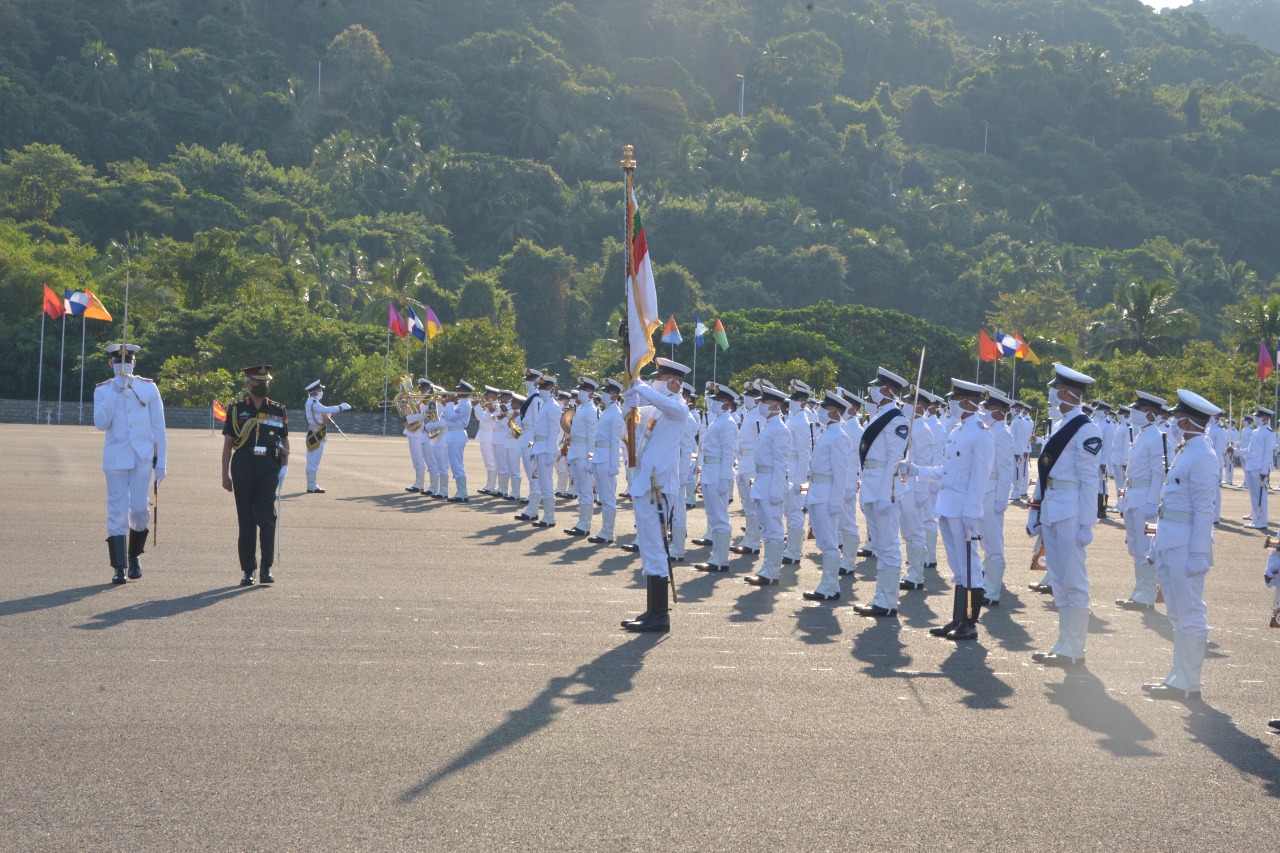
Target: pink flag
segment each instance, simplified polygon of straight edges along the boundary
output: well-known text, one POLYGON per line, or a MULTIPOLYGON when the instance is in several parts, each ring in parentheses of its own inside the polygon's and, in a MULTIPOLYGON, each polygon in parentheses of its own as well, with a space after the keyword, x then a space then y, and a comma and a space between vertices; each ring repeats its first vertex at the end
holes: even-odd
POLYGON ((399 337, 403 337, 408 334, 409 330, 408 326, 395 309, 394 304, 389 304, 388 327, 393 332, 399 337))

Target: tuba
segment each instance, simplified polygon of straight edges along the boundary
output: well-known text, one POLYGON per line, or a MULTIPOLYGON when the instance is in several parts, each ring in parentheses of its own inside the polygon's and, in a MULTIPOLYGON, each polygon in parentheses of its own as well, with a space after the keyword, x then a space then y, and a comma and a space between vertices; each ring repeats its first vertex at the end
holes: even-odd
MULTIPOLYGON (((426 423, 438 422, 441 418, 441 411, 438 396, 434 396, 427 398, 426 411, 423 416, 423 422, 426 423)), ((434 440, 439 437, 443 431, 443 427, 436 427, 425 429, 426 438, 434 440)))
POLYGON ((523 429, 520 419, 520 413, 519 408, 513 406, 509 416, 507 416, 507 423, 509 434, 512 439, 518 440, 521 436, 523 429))
POLYGON ((561 431, 565 437, 560 449, 560 457, 567 456, 571 441, 570 435, 574 418, 577 409, 573 407, 566 407, 561 414, 559 425, 561 431))
POLYGON ((404 374, 396 383, 397 392, 393 399, 393 403, 404 426, 409 432, 416 432, 421 429, 421 421, 411 423, 407 421, 407 415, 418 413, 418 406, 421 396, 417 394, 414 387, 412 374, 404 374))

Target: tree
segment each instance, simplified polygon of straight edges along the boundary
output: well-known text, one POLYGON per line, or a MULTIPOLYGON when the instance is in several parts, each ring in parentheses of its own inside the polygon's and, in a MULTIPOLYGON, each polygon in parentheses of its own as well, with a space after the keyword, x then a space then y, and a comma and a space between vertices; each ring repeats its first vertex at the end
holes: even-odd
POLYGON ((1173 284, 1165 280, 1158 280, 1150 283, 1135 281, 1118 288, 1115 301, 1108 311, 1108 318, 1091 324, 1090 331, 1096 342, 1090 349, 1094 354, 1105 355, 1114 352, 1127 354, 1142 353, 1150 356, 1175 354, 1181 350, 1184 337, 1194 332, 1198 325, 1198 320, 1190 311, 1171 306, 1177 290, 1173 284))

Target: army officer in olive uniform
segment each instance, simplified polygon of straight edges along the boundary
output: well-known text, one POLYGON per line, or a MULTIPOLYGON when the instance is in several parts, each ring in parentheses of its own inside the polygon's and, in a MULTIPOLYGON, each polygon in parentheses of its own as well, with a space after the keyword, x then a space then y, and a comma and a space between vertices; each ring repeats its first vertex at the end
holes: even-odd
POLYGON ((238 549, 243 586, 252 586, 257 568, 256 547, 260 542, 261 560, 258 580, 265 585, 275 582, 271 573, 277 519, 275 500, 289 456, 289 443, 286 407, 267 398, 270 387, 272 365, 261 365, 242 369, 248 397, 229 406, 223 430, 222 483, 224 489, 234 493, 239 526, 238 549))

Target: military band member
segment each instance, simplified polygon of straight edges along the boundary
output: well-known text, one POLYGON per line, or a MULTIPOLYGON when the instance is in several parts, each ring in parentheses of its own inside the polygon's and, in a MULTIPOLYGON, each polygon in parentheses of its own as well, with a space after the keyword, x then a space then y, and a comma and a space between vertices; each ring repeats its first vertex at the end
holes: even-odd
POLYGON ((94 392, 94 427, 104 432, 103 463, 107 494, 107 540, 113 585, 126 583, 126 567, 130 579, 139 579, 142 574, 139 558, 143 552, 150 528, 149 492, 153 471, 157 485, 165 479, 167 466, 167 436, 163 403, 152 379, 134 375, 136 357, 141 348, 133 344, 110 344, 105 349, 114 378, 98 384, 94 392))
POLYGON ((707 572, 724 572, 729 570, 729 547, 732 530, 729 518, 728 500, 734 473, 734 464, 739 432, 733 418, 737 397, 732 389, 724 385, 715 384, 708 403, 711 420, 704 433, 698 463, 700 469, 704 506, 707 518, 711 551, 707 561, 695 564, 693 568, 707 572))
MULTIPOLYGON (((571 498, 576 497, 576 490, 572 482, 570 465, 567 460, 567 456, 569 436, 558 425, 554 444, 558 449, 555 460, 556 486, 553 497, 560 498, 571 498)), ((558 390, 555 397, 563 412, 574 408, 574 397, 566 390, 558 390)))
MULTIPOLYGON (((1221 413, 1210 422, 1207 432, 1208 438, 1220 465, 1220 484, 1224 479, 1224 475, 1229 445, 1229 439, 1227 430, 1223 422, 1225 418, 1225 413, 1221 413)), ((1218 505, 1221 509, 1221 499, 1218 505)))
MULTIPOLYGON (((900 531, 906 554, 904 576, 899 585, 901 591, 923 590, 925 586, 925 566, 928 556, 926 524, 933 512, 932 477, 918 483, 915 476, 899 478, 897 497, 900 509, 900 531)), ((911 458, 919 465, 928 467, 937 464, 939 449, 935 444, 939 435, 929 423, 928 410, 931 402, 917 389, 908 389, 902 398, 906 407, 914 407, 915 415, 911 424, 911 458)))
POLYGON ((512 480, 519 487, 519 457, 517 440, 511 435, 511 416, 518 413, 518 407, 515 403, 513 391, 500 389, 496 400, 487 415, 492 424, 490 431, 496 473, 495 486, 489 493, 494 497, 511 498, 512 480))
POLYGON ((980 414, 992 437, 995 451, 991 474, 985 495, 981 547, 983 554, 983 572, 984 582, 983 607, 998 606, 1001 596, 1006 565, 1004 528, 1005 516, 1009 503, 1008 498, 1016 477, 1017 459, 1018 455, 1013 434, 1007 422, 1012 413, 1012 401, 996 388, 988 387, 986 400, 980 414))
POLYGON ((782 565, 797 564, 801 561, 805 539, 805 501, 802 489, 808 479, 810 459, 815 441, 815 427, 805 407, 813 392, 809 385, 800 380, 792 380, 789 385, 789 397, 785 421, 791 440, 791 449, 788 464, 790 488, 785 501, 786 540, 782 558, 782 565))
POLYGON ((765 424, 766 417, 759 405, 762 386, 760 380, 747 382, 743 392, 743 409, 740 420, 739 431, 737 475, 737 490, 741 498, 745 529, 739 544, 731 548, 732 553, 752 555, 759 554, 761 548, 759 519, 756 514, 756 504, 751 498, 751 484, 755 474, 755 451, 757 439, 765 424))
POLYGON ((1240 432, 1233 419, 1227 419, 1224 425, 1227 438, 1227 445, 1226 454, 1223 460, 1223 485, 1234 486, 1234 474, 1236 461, 1235 456, 1241 441, 1240 432))
MULTIPOLYGON (((438 420, 442 413, 442 405, 438 402, 433 405, 424 401, 422 405, 425 452, 431 484, 424 494, 437 499, 444 500, 448 499, 449 479, 449 464, 447 432, 442 421, 438 420), (430 413, 434 413, 434 419, 430 413)), ((447 395, 446 389, 433 383, 430 387, 430 393, 442 401, 447 395)))
POLYGON ((330 415, 350 410, 351 406, 345 402, 335 406, 326 406, 321 403, 324 395, 325 387, 319 379, 306 386, 308 396, 304 406, 304 414, 308 429, 305 442, 307 451, 306 468, 308 493, 322 493, 326 491, 317 484, 319 467, 327 439, 326 434, 330 415))
POLYGON ((840 557, 840 524, 846 505, 847 479, 857 474, 853 466, 853 448, 842 424, 850 404, 837 388, 827 391, 819 403, 819 416, 824 419, 810 458, 809 486, 805 499, 809 519, 822 560, 822 572, 820 582, 814 590, 802 593, 805 600, 831 601, 840 599, 839 577, 840 557))
POLYGON ((656 360, 657 374, 650 384, 636 382, 627 392, 630 406, 638 410, 643 435, 637 435, 637 459, 629 490, 632 501, 643 573, 646 583, 646 610, 634 619, 622 621, 622 628, 639 632, 666 631, 670 628, 668 597, 670 571, 664 526, 676 503, 684 503, 678 461, 688 410, 680 392, 681 383, 689 371, 688 367, 663 357, 656 360))
MULTIPOLYGON (((557 442, 563 409, 556 398, 557 376, 544 373, 537 382, 540 405, 533 425, 532 448, 536 461, 541 517, 531 522, 534 526, 542 528, 554 528, 556 507, 554 491, 555 465, 560 454, 557 442)), ((531 493, 531 508, 535 496, 531 493)))
POLYGON ((847 415, 842 427, 850 444, 851 452, 850 462, 851 468, 846 478, 844 501, 839 525, 841 557, 838 574, 842 576, 854 574, 854 566, 861 543, 860 533, 857 519, 858 497, 861 479, 861 471, 857 454, 863 435, 863 428, 858 417, 865 403, 863 398, 846 389, 836 388, 847 403, 847 415))
POLYGON ((501 390, 485 384, 483 391, 483 404, 475 410, 477 423, 476 440, 480 447, 482 460, 486 473, 486 481, 484 486, 477 490, 478 494, 494 495, 499 474, 498 459, 494 444, 497 424, 494 414, 501 390))
POLYGON ((597 422, 591 462, 592 476, 601 506, 602 523, 599 533, 588 538, 589 542, 596 544, 612 544, 614 540, 617 506, 617 485, 625 424, 621 406, 622 384, 612 379, 606 379, 604 385, 604 409, 597 422))
POLYGON ((1024 500, 1028 498, 1030 460, 1035 427, 1028 407, 1020 401, 1013 401, 1014 416, 1009 425, 1013 436, 1017 459, 1015 479, 1009 498, 1011 502, 1015 500, 1024 500))
POLYGON ((450 470, 455 482, 455 495, 447 500, 457 503, 467 503, 469 499, 464 461, 466 445, 469 439, 467 431, 473 412, 470 396, 474 391, 474 386, 463 380, 459 380, 449 401, 445 406, 443 420, 446 426, 444 437, 447 449, 450 470))
POLYGON ((899 405, 898 396, 908 384, 904 378, 881 367, 870 386, 867 400, 871 415, 859 446, 859 458, 863 473, 861 487, 861 503, 877 565, 877 585, 871 604, 854 606, 855 613, 869 617, 893 617, 897 612, 902 565, 902 554, 899 536, 898 465, 904 457, 910 427, 899 405))
POLYGON ((1259 406, 1254 413, 1254 425, 1243 453, 1244 459, 1244 484, 1250 494, 1252 513, 1244 518, 1248 523, 1243 526, 1250 529, 1267 529, 1269 521, 1268 498, 1268 479, 1273 465, 1276 446, 1276 438, 1270 424, 1274 414, 1273 410, 1259 406))
POLYGON ((755 476, 751 492, 760 526, 763 549, 762 565, 757 574, 744 578, 746 583, 758 586, 778 585, 781 570, 784 541, 785 502, 791 487, 788 476, 788 465, 791 457, 792 438, 781 416, 782 408, 789 401, 784 393, 772 387, 765 387, 762 391, 759 405, 765 422, 755 444, 755 476))
MULTIPOLYGON (((697 399, 696 390, 689 382, 682 382, 682 396, 689 411, 689 427, 691 434, 682 449, 682 461, 686 459, 683 454, 684 450, 688 451, 687 463, 685 463, 682 484, 684 488, 684 504, 686 510, 695 508, 699 473, 696 465, 696 461, 701 441, 703 426, 703 415, 697 408, 697 399)), ((684 538, 680 542, 680 554, 684 555, 684 538)))
POLYGON ((261 583, 269 584, 275 581, 271 571, 275 556, 274 547, 277 519, 275 502, 288 463, 289 441, 286 407, 269 399, 272 365, 266 364, 241 369, 248 396, 228 407, 223 431, 224 439, 221 468, 223 489, 234 493, 238 520, 238 554, 242 575, 241 586, 253 586, 255 570, 261 583), (255 557, 260 545, 261 563, 255 557))
MULTIPOLYGON (((925 558, 924 569, 938 569, 937 549, 939 526, 936 506, 940 489, 940 482, 928 483, 928 491, 924 512, 925 558)), ((941 409, 946 408, 946 402, 943 398, 923 389, 919 392, 928 402, 928 416, 924 418, 925 425, 931 430, 934 440, 932 444, 933 457, 927 463, 936 466, 941 466, 947 437, 947 430, 941 419, 941 409)), ((927 457, 917 456, 916 461, 925 461, 927 457)))
POLYGON ((575 526, 564 531, 567 536, 589 537, 594 506, 593 474, 591 460, 599 424, 600 415, 592 399, 599 390, 599 382, 583 375, 578 380, 576 395, 576 407, 570 431, 567 456, 578 497, 578 517, 575 526))
POLYGON ((526 370, 524 382, 526 397, 520 408, 520 420, 522 427, 521 442, 521 459, 524 475, 528 482, 528 492, 527 507, 514 517, 522 521, 533 521, 538 519, 541 501, 541 484, 537 477, 537 459, 533 450, 534 444, 534 426, 544 401, 544 396, 538 392, 537 384, 543 374, 538 370, 530 368, 526 370))
POLYGON ((1213 564, 1213 525, 1218 516, 1219 464, 1204 433, 1209 420, 1221 410, 1201 396, 1179 388, 1174 415, 1181 442, 1161 489, 1159 520, 1151 551, 1173 632, 1173 664, 1165 679, 1142 685, 1149 698, 1183 700, 1200 699, 1202 669, 1209 632, 1204 592, 1206 576, 1213 564))
MULTIPOLYGON (((423 413, 423 406, 419 405, 416 410, 404 416, 405 428, 403 433, 407 438, 412 462, 415 472, 415 483, 404 490, 409 492, 420 493, 425 492, 424 481, 427 470, 427 450, 426 437, 422 429, 423 413)), ((430 393, 431 387, 429 380, 424 377, 417 382, 419 396, 424 396, 430 393)))
POLYGON ((1097 520, 1100 468, 1098 459, 1104 444, 1098 427, 1081 410, 1081 402, 1094 379, 1060 364, 1054 364, 1055 376, 1050 385, 1049 406, 1060 415, 1057 427, 1046 442, 1038 462, 1039 477, 1033 499, 1029 503, 1028 536, 1042 535, 1047 565, 1046 580, 1058 609, 1059 637, 1051 651, 1032 654, 1033 660, 1048 666, 1065 667, 1084 663, 1089 619, 1089 580, 1085 552, 1093 537, 1093 527, 1097 520))
POLYGON ((1147 525, 1156 523, 1159 505, 1159 497, 1170 455, 1168 437, 1157 428, 1158 415, 1166 404, 1166 400, 1146 392, 1135 391, 1135 400, 1130 408, 1135 437, 1129 454, 1124 495, 1121 505, 1125 525, 1126 547, 1134 565, 1135 585, 1130 597, 1115 601, 1116 606, 1127 610, 1148 611, 1155 609, 1157 586, 1156 569, 1148 558, 1150 539, 1146 532, 1147 525))

